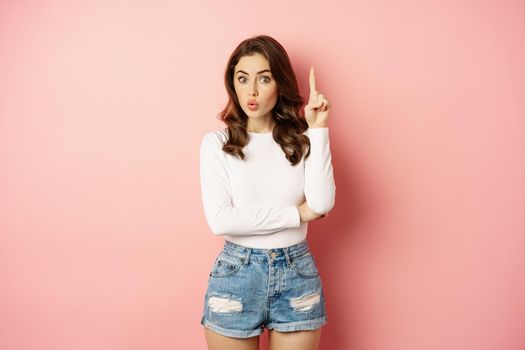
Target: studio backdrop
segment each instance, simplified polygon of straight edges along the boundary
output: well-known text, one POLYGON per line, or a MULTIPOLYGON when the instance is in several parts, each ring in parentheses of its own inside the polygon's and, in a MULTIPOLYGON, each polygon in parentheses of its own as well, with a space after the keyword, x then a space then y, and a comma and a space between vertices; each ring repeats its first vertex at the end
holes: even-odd
POLYGON ((399 350, 519 350, 525 348, 525 253, 525 66, 525 4, 521 1, 414 0, 336 1, 126 1, 0 1, 0 349, 5 350, 120 350, 207 349, 200 321, 208 273, 224 239, 212 234, 204 218, 199 185, 199 146, 204 133, 225 127, 216 117, 228 101, 223 79, 227 59, 240 40, 266 33, 282 43, 291 59, 303 97, 307 97, 309 66, 315 65, 317 87, 332 101, 329 131, 337 193, 335 207, 326 218, 309 224, 308 240, 319 267, 325 289, 328 323, 324 329, 320 349, 399 350))

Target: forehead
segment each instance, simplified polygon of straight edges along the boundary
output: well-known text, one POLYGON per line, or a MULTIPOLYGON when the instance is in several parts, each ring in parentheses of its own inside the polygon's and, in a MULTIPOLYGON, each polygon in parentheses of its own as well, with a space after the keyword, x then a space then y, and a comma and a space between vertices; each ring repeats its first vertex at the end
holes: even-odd
POLYGON ((256 73, 261 70, 266 69, 270 69, 269 64, 267 60, 263 55, 257 53, 253 55, 241 57, 239 61, 235 67, 234 74, 239 70, 245 71, 249 73, 256 73))

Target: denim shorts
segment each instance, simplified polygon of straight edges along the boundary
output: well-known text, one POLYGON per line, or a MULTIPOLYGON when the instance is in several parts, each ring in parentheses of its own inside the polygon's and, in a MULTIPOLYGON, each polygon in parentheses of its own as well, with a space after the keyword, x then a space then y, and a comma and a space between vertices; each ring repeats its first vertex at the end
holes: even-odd
POLYGON ((323 287, 316 263, 306 241, 285 248, 264 249, 250 248, 225 240, 223 248, 215 259, 209 275, 201 324, 207 328, 221 335, 238 338, 246 338, 259 335, 264 332, 264 327, 282 332, 317 329, 327 323, 323 287))

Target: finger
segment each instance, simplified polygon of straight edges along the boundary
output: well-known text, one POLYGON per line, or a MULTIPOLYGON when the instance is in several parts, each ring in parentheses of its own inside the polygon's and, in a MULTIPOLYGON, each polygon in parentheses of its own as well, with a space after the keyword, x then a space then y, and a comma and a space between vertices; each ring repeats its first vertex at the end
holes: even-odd
POLYGON ((315 77, 314 66, 311 66, 309 78, 310 86, 310 93, 314 92, 315 90, 315 77))
POLYGON ((311 91, 310 94, 308 103, 310 104, 313 103, 317 103, 319 100, 319 93, 316 91, 311 91))

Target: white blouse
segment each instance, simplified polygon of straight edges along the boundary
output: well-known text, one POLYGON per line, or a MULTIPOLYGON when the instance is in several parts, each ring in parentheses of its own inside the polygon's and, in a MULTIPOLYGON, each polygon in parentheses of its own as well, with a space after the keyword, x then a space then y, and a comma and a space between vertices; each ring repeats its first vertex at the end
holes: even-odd
POLYGON ((328 127, 322 128, 310 128, 303 133, 310 138, 311 147, 310 156, 305 161, 304 156, 296 166, 291 165, 278 143, 273 140, 272 132, 264 133, 248 132, 249 141, 243 150, 246 159, 241 160, 222 151, 223 144, 227 139, 226 130, 215 130, 204 135, 200 148, 200 175, 202 203, 206 220, 213 234, 224 236, 226 240, 248 247, 268 249, 286 247, 300 242, 306 238, 308 223, 301 222, 297 206, 306 200, 308 205, 315 213, 324 214, 330 211, 335 203, 335 186, 331 156, 328 127))

